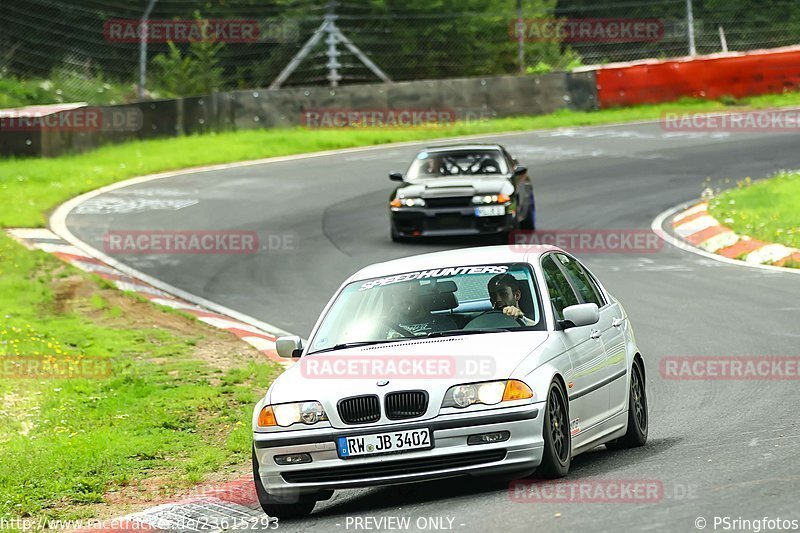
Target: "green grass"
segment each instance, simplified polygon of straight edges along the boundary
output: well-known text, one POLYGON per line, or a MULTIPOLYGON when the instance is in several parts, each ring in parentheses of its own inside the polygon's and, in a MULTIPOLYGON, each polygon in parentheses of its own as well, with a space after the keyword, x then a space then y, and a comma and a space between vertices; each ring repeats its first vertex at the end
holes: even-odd
MULTIPOLYGON (((277 373, 276 365, 251 363, 245 359, 223 371, 197 357, 198 345, 215 332, 194 325, 179 313, 155 310, 151 305, 126 295, 115 295, 106 282, 80 272, 41 252, 31 252, 0 233, 0 359, 49 355, 63 358, 99 357, 112 363, 113 374, 94 379, 0 379, 0 517, 48 516, 54 518, 87 517, 108 490, 120 489, 167 471, 171 483, 193 483, 225 466, 246 463, 250 444, 249 423, 251 406, 277 373), (145 325, 134 325, 130 313, 132 304, 163 314, 145 325), (64 296, 59 284, 78 278, 90 294, 64 296), (183 320, 192 334, 156 325, 170 320, 183 320)), ((135 142, 53 159, 0 159, 0 193, 3 197, 0 227, 32 227, 44 225, 47 212, 73 196, 132 176, 187 167, 322 150, 461 135, 657 119, 666 111, 700 111, 726 109, 725 103, 688 100, 669 104, 589 112, 562 111, 546 116, 509 118, 438 129, 388 130, 260 130, 135 142)), ((798 93, 726 103, 762 107, 800 103, 798 93)))
POLYGON ((781 172, 771 179, 754 182, 749 178, 740 181, 735 188, 724 192, 709 202, 709 211, 718 220, 738 233, 746 235, 768 242, 779 243, 791 247, 800 248, 800 172, 781 172))

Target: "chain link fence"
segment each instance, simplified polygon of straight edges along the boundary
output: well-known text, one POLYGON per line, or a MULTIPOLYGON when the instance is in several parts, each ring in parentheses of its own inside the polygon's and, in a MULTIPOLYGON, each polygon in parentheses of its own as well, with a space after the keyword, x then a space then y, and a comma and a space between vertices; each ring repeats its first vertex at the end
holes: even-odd
POLYGON ((381 82, 381 73, 393 81, 538 73, 613 62, 689 55, 693 49, 699 54, 780 47, 800 42, 800 4, 794 0, 536 0, 406 0, 402 2, 391 0, 236 0, 200 2, 189 0, 8 0, 0 3, 0 107, 38 103, 81 101, 97 104, 127 102, 142 96, 149 98, 184 96, 220 90, 268 87, 284 72, 283 86, 300 86, 381 82), (318 39, 291 71, 284 70, 316 34, 318 39), (141 20, 148 8, 146 52, 142 57, 141 20), (138 85, 143 56, 146 69, 144 86, 138 85))

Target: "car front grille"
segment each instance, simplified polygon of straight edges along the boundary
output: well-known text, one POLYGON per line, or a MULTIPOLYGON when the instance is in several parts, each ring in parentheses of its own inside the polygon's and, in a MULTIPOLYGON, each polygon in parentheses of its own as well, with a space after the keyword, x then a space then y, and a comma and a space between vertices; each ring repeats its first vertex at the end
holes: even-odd
POLYGON ((422 391, 403 391, 401 392, 394 392, 387 394, 384 401, 386 416, 392 420, 396 420, 419 417, 425 414, 428 402, 428 396, 426 392, 422 391))
POLYGON ((470 217, 465 217, 459 214, 444 214, 426 219, 427 230, 445 230, 464 229, 470 227, 474 220, 470 217))
POLYGON ((348 424, 361 424, 375 422, 380 419, 380 404, 377 395, 368 395, 343 399, 338 404, 338 412, 342 421, 348 424))
POLYGON ((299 470, 295 472, 284 472, 280 474, 287 483, 314 483, 337 482, 432 472, 469 467, 499 461, 505 458, 506 454, 505 449, 474 452, 404 460, 382 461, 364 464, 354 463, 350 465, 325 468, 299 470))
POLYGON ((472 205, 472 196, 467 196, 463 197, 426 197, 425 200, 426 206, 432 208, 466 207, 472 205))

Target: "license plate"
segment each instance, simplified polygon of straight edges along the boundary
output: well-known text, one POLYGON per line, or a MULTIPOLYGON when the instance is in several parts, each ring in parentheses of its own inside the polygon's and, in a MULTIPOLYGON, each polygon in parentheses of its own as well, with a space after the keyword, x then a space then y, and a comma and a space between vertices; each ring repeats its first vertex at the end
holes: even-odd
POLYGON ((480 206, 475 208, 475 217, 501 216, 505 215, 505 206, 480 206))
POLYGON ((346 458, 358 456, 386 454, 423 449, 429 449, 433 447, 429 428, 422 428, 413 430, 389 432, 349 437, 338 437, 337 442, 338 454, 340 458, 346 458))

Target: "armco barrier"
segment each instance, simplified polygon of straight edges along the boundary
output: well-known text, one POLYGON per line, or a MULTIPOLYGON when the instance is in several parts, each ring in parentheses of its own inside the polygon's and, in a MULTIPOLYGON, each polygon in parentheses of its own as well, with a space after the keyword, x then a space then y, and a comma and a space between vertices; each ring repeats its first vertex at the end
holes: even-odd
POLYGON ((66 152, 85 151, 106 143, 218 131, 299 126, 303 110, 324 108, 371 109, 452 109, 457 119, 476 113, 483 118, 546 114, 561 109, 596 110, 595 75, 591 72, 581 73, 552 73, 534 76, 509 76, 402 82, 389 84, 350 85, 333 89, 326 87, 292 88, 276 90, 254 89, 168 100, 150 101, 100 108, 104 110, 135 108, 142 119, 136 130, 70 131, 51 129, 36 131, 16 131, 0 128, 0 155, 56 156, 66 152))
POLYGON ((657 61, 654 60, 612 65, 592 69, 596 74, 598 105, 603 108, 674 101, 682 97, 717 99, 726 96, 741 97, 795 90, 800 86, 800 46, 779 49, 657 61))

